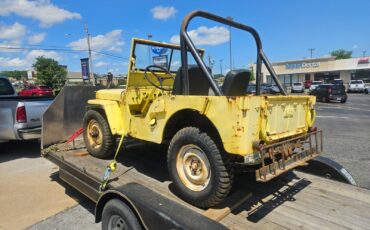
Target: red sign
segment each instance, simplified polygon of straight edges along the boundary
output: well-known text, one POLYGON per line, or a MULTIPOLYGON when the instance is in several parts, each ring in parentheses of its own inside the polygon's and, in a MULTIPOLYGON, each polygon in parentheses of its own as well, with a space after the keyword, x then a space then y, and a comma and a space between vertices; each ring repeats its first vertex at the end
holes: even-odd
POLYGON ((358 60, 358 64, 365 64, 369 63, 369 58, 361 58, 358 60))

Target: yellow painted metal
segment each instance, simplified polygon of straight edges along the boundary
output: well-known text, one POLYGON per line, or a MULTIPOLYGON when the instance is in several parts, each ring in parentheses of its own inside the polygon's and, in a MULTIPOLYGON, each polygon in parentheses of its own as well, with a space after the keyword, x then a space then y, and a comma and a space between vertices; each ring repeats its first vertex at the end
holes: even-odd
MULTIPOLYGON (((170 91, 160 90, 150 85, 143 77, 143 72, 131 67, 136 63, 132 55, 129 68, 127 90, 101 90, 97 92, 97 99, 89 100, 89 104, 101 105, 104 109, 113 134, 126 135, 139 139, 156 143, 162 143, 166 126, 171 117, 181 111, 190 110, 208 119, 217 130, 226 151, 231 154, 245 155, 254 153, 253 142, 263 140, 268 144, 276 142, 284 138, 294 137, 307 132, 313 124, 315 117, 314 106, 316 97, 310 96, 257 96, 249 95, 236 97, 216 96, 195 96, 171 95, 170 91)), ((174 83, 167 83, 169 88, 174 83)))
MULTIPOLYGON (((103 108, 109 124, 113 135, 117 134, 119 135, 123 135, 127 132, 128 128, 127 123, 125 123, 126 118, 125 120, 122 116, 121 109, 121 104, 117 101, 110 100, 104 99, 94 99, 88 101, 88 104, 93 105, 98 105, 102 107, 103 108)), ((101 96, 103 93, 98 91, 97 94, 99 93, 101 96)))

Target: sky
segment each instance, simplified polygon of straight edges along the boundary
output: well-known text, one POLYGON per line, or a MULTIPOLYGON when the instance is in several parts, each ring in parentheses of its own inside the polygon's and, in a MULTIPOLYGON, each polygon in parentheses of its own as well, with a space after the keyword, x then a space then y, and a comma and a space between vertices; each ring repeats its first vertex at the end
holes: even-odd
MULTIPOLYGON (((344 48, 353 51, 353 56, 362 56, 365 49, 370 56, 370 1, 318 0, 303 1, 293 0, 270 1, 246 0, 236 1, 232 0, 164 1, 81 0, 77 1, 57 0, 0 0, 0 70, 29 70, 37 57, 42 56, 55 59, 62 65, 67 65, 69 71, 81 71, 80 59, 88 56, 86 37, 84 27, 87 23, 91 38, 91 44, 93 52, 93 71, 102 74, 110 71, 116 74, 126 74, 127 64, 132 37, 147 38, 150 33, 153 40, 173 43, 177 43, 181 22, 188 13, 194 10, 205 10, 224 17, 231 16, 235 21, 251 26, 257 30, 261 37, 264 50, 271 62, 310 58, 309 48, 314 48, 313 57, 327 57, 332 50, 344 48)), ((226 71, 230 70, 229 45, 230 34, 227 26, 204 20, 196 19, 189 27, 188 33, 197 46, 206 50, 205 60, 212 59, 215 71, 226 71)), ((255 61, 256 53, 254 41, 248 34, 232 28, 231 32, 233 68, 244 68, 255 61)))

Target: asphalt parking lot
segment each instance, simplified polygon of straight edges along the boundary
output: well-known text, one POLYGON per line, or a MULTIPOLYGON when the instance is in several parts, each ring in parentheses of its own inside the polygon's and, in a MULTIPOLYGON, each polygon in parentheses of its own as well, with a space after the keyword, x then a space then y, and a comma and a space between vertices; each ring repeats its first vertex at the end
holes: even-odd
MULTIPOLYGON (((2 199, 0 197, 0 229, 22 229, 26 228, 33 229, 100 229, 100 224, 94 223, 94 204, 82 196, 57 178, 56 174, 57 168, 52 164, 39 156, 39 144, 35 142, 14 142, 0 145, 1 152, 0 159, 0 176, 1 181, 0 192, 2 199), (43 192, 47 192, 48 196, 42 196, 43 192), (8 189, 9 185, 13 189, 8 189)), ((370 189, 370 153, 370 95, 356 94, 349 94, 349 98, 346 104, 336 103, 317 103, 317 116, 316 125, 324 131, 324 155, 342 164, 353 176, 359 186, 370 189)))
POLYGON ((324 156, 328 157, 342 164, 352 175, 360 187, 370 189, 370 103, 370 95, 358 94, 349 94, 348 101, 344 104, 336 102, 328 103, 317 103, 317 113, 316 126, 322 129, 324 133, 324 156))

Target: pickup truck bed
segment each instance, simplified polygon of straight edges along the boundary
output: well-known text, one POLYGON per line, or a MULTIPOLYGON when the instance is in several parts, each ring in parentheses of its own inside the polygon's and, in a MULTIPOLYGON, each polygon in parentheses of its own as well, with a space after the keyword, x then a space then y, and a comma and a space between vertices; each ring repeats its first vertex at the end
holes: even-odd
POLYGON ((41 129, 42 117, 43 113, 52 102, 55 97, 35 97, 13 96, 8 96, 6 97, 0 97, 0 141, 18 140, 33 139, 41 138, 41 129), (26 120, 23 122, 17 122, 16 118, 17 108, 23 106, 24 106, 26 115, 26 120))
MULTIPOLYGON (((196 212, 203 214, 217 221, 231 229, 295 229, 299 228, 306 229, 369 229, 370 223, 370 191, 353 186, 296 171, 284 174, 267 183, 256 183, 250 175, 241 175, 236 179, 237 183, 228 199, 219 206, 209 210, 202 210, 188 204, 178 198, 172 191, 166 167, 166 154, 163 149, 146 143, 134 142, 126 143, 118 158, 118 167, 111 177, 109 188, 113 188, 133 182, 140 184, 162 195, 169 199, 185 206, 196 212), (232 210, 229 215, 226 208, 230 206, 232 210)), ((77 148, 72 150, 72 145, 58 144, 44 152, 44 156, 59 166, 61 178, 65 180, 95 202, 99 196, 97 188, 101 181, 105 168, 111 159, 104 160, 91 157, 83 146, 83 142, 80 138, 76 143, 77 148), (85 187, 73 180, 70 176, 86 177, 83 182, 90 186, 85 187)))

